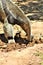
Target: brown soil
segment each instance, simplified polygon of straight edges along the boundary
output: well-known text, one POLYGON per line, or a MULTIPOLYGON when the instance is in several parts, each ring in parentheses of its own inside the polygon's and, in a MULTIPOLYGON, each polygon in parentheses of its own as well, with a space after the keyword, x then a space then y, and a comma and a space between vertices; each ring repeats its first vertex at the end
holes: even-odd
MULTIPOLYGON (((10 65, 8 64, 13 65, 40 65, 40 62, 43 61, 42 59, 39 59, 41 58, 37 55, 34 55, 38 52, 39 52, 43 53, 43 44, 35 44, 32 48, 31 46, 30 48, 28 43, 27 48, 23 43, 21 46, 17 43, 18 44, 8 44, 6 48, 5 44, 4 46, 1 47, 3 48, 0 48, 0 65, 10 65), (15 51, 15 49, 16 49, 16 50, 15 51), (11 52, 11 50, 12 50, 12 51, 11 52)), ((31 42, 31 44, 32 44, 32 43, 31 42)))

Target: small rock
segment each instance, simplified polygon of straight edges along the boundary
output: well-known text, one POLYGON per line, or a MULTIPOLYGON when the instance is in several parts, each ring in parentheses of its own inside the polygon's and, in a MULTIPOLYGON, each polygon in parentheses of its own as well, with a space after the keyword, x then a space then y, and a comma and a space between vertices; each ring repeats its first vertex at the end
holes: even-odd
POLYGON ((0 46, 3 46, 5 43, 0 40, 0 46))
POLYGON ((42 44, 43 43, 43 39, 41 38, 39 38, 39 40, 42 44))
POLYGON ((22 48, 26 48, 26 44, 22 44, 21 47, 22 48))
POLYGON ((20 49, 21 47, 21 46, 18 42, 16 45, 16 49, 20 49))
POLYGON ((8 51, 12 51, 10 50, 15 49, 15 45, 17 44, 14 43, 10 43, 12 44, 7 44, 7 47, 8 51))
POLYGON ((35 39, 35 44, 39 44, 40 43, 39 39, 35 39))

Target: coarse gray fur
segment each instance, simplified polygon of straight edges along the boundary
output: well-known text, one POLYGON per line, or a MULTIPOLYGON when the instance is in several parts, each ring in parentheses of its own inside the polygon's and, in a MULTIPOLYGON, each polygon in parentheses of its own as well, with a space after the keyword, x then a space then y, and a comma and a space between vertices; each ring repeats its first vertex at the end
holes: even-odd
POLYGON ((30 42, 31 38, 31 31, 30 20, 26 17, 24 13, 17 5, 12 3, 11 0, 0 0, 2 1, 2 5, 5 12, 6 16, 8 16, 8 20, 11 24, 12 23, 20 25, 27 34, 27 40, 29 40, 30 42), (10 3, 10 7, 9 5, 10 3), (8 8, 7 6, 8 4, 8 8))

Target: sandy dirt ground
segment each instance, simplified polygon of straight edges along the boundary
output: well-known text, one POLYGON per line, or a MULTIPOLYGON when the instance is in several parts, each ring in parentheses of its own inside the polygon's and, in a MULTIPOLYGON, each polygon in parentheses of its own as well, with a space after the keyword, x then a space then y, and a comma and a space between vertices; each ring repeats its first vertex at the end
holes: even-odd
POLYGON ((0 65, 41 65, 41 62, 43 62, 43 58, 42 60, 39 55, 36 53, 42 53, 43 55, 43 44, 36 44, 32 47, 28 47, 24 49, 20 49, 13 51, 15 50, 13 50, 9 52, 2 52, 0 49, 0 65))

